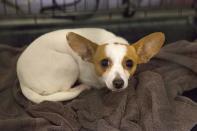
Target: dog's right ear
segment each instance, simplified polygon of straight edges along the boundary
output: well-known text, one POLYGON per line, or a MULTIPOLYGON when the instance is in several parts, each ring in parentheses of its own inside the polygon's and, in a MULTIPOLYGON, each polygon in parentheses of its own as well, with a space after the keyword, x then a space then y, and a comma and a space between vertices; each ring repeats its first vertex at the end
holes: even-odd
POLYGON ((93 56, 96 51, 98 45, 95 43, 82 36, 77 34, 73 32, 69 32, 66 37, 68 42, 68 43, 73 50, 74 51, 84 60, 87 61, 92 62, 92 60, 93 56))

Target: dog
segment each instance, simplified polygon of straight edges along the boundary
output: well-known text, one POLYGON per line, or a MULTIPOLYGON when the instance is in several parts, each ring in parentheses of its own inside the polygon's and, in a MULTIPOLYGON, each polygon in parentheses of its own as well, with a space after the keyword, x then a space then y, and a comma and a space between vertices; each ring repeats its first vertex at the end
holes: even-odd
POLYGON ((35 103, 40 103, 44 101, 63 101, 70 100, 78 96, 81 92, 90 88, 91 87, 99 88, 106 87, 113 91, 121 91, 127 87, 129 78, 134 74, 138 64, 145 63, 149 61, 153 56, 157 54, 164 43, 165 37, 162 32, 153 33, 144 37, 133 44, 129 44, 127 40, 112 33, 104 29, 96 28, 79 28, 77 29, 66 29, 54 31, 43 35, 32 42, 24 51, 20 56, 17 62, 17 74, 22 92, 26 98, 35 103), (76 81, 82 83, 73 87, 76 81))

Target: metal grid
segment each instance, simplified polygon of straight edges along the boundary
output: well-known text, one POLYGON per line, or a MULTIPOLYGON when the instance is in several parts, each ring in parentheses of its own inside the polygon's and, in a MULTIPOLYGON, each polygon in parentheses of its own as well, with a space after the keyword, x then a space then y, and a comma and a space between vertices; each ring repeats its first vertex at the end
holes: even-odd
POLYGON ((143 13, 148 13, 144 11, 157 10, 177 10, 181 14, 180 12, 183 12, 183 10, 188 9, 194 8, 196 3, 195 0, 0 0, 0 18, 36 18, 56 18, 73 19, 71 20, 89 18, 95 15, 106 14, 112 15, 113 14, 121 13, 124 15, 122 16, 130 17, 134 15, 136 11, 143 11, 145 12, 143 13))
POLYGON ((157 31, 161 31, 165 33, 168 42, 170 42, 182 39, 192 40, 196 39, 197 33, 197 21, 196 17, 197 7, 197 0, 0 0, 0 35, 1 43, 10 44, 17 46, 21 46, 25 44, 28 44, 37 37, 44 33, 49 32, 53 30, 67 28, 94 27, 98 27, 105 28, 125 38, 130 41, 135 41, 146 34, 157 31))

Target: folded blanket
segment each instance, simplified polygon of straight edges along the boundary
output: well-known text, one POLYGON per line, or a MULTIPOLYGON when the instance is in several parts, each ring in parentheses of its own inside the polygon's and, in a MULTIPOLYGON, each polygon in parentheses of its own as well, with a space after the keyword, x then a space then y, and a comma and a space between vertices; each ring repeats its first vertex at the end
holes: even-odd
POLYGON ((0 130, 13 131, 45 131, 49 130, 60 131, 118 131, 190 131, 197 123, 197 103, 189 98, 181 95, 183 92, 193 89, 197 87, 197 43, 192 43, 185 41, 178 41, 178 42, 171 44, 165 46, 156 57, 146 64, 139 65, 138 69, 134 76, 130 79, 128 88, 121 92, 112 92, 105 89, 98 90, 94 89, 83 92, 80 96, 73 100, 65 102, 45 102, 38 104, 34 104, 26 99, 22 94, 17 80, 15 68, 17 59, 23 49, 21 49, 0 45, 0 126, 0 130))

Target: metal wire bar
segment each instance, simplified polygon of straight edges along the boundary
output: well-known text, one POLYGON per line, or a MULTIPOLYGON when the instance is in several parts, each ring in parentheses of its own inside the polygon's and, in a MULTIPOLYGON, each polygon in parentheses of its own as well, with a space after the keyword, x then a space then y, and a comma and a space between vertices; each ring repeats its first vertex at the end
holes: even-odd
POLYGON ((56 16, 62 14, 65 16, 73 14, 79 16, 84 14, 84 12, 88 14, 99 14, 99 12, 105 12, 105 14, 120 13, 122 13, 124 9, 127 11, 134 10, 135 10, 139 11, 144 10, 144 16, 151 10, 159 11, 164 10, 173 9, 177 9, 177 13, 178 11, 181 16, 184 8, 192 8, 192 4, 196 2, 196 0, 175 0, 177 1, 169 0, 100 0, 105 4, 103 5, 92 5, 94 4, 98 4, 98 2, 92 2, 92 0, 60 0, 63 1, 57 0, 52 0, 51 6, 49 0, 36 0, 38 1, 36 4, 35 0, 28 0, 24 1, 28 4, 22 4, 21 5, 22 1, 16 0, 0 0, 1 7, 3 8, 3 13, 0 14, 0 18, 4 18, 8 17, 9 18, 13 17, 16 18, 16 17, 20 18, 24 17, 24 18, 32 16, 32 12, 36 12, 38 13, 33 13, 33 17, 43 17, 43 13, 48 16, 56 16), (14 8, 16 14, 10 13, 10 8, 14 8), (25 11, 21 12, 18 7, 22 7, 21 9, 27 8, 26 13, 25 11), (68 9, 67 11, 67 7, 72 7, 68 9), (126 6, 122 5, 126 3, 126 6), (81 3, 80 7, 78 4, 81 3), (94 9, 91 8, 94 7, 94 9), (96 8, 99 7, 99 9, 96 8), (26 6, 28 7, 23 7, 26 6), (34 7, 37 6, 36 8, 34 7), (39 11, 34 11, 37 10, 39 11), (127 10, 126 9, 127 6, 127 10))
POLYGON ((4 11, 4 15, 7 15, 7 12, 6 3, 1 2, 3 3, 4 11))
POLYGON ((31 14, 32 13, 31 10, 31 5, 30 0, 28 0, 28 13, 31 14))

